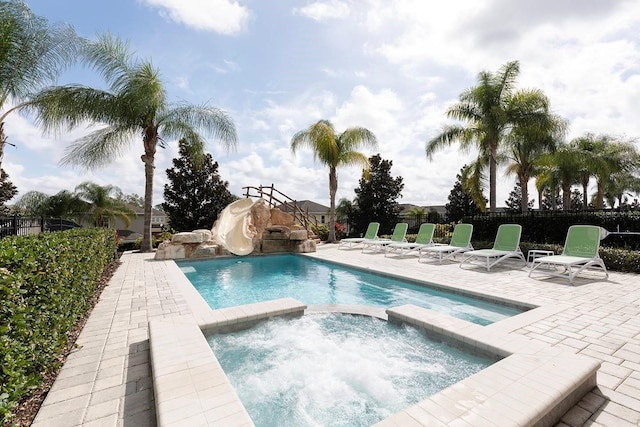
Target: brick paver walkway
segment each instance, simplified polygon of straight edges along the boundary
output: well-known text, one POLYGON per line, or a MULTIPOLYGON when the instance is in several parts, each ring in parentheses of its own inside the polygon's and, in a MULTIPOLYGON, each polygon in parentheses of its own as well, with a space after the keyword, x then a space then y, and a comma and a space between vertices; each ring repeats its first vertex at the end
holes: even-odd
MULTIPOLYGON (((338 250, 336 245, 320 245, 313 257, 345 263, 386 273, 394 274, 540 305, 561 305, 564 309, 512 331, 602 361, 602 366, 598 374, 598 386, 564 416, 561 426, 623 426, 640 425, 640 275, 612 273, 606 282, 597 272, 587 279, 576 279, 576 286, 569 286, 566 279, 530 279, 523 268, 496 268, 490 272, 480 268, 462 269, 456 264, 432 265, 417 263, 417 257, 385 258, 383 254, 363 254, 358 250, 338 250)), ((172 276, 178 272, 173 261, 154 261, 152 254, 124 254, 123 262, 106 288, 78 340, 77 347, 68 358, 37 416, 33 426, 155 426, 155 410, 149 360, 148 320, 192 314, 188 304, 179 290, 171 286, 172 276)))

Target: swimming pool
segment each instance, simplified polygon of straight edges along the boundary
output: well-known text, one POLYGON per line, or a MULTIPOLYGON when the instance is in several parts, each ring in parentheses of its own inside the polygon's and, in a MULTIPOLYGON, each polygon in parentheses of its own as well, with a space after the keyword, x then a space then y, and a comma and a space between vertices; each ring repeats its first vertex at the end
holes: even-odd
POLYGON ((412 327, 397 326, 375 318, 337 314, 316 314, 294 319, 281 319, 266 321, 250 329, 230 334, 208 336, 208 341, 231 383, 257 427, 282 426, 369 426, 491 365, 496 360, 475 355, 440 342, 429 340, 424 333, 412 327))
POLYGON ((198 261, 182 261, 177 264, 212 309, 216 309, 274 299, 290 297, 307 304, 352 304, 388 308, 405 304, 412 304, 434 310, 478 324, 485 325, 519 314, 523 310, 436 289, 410 282, 349 268, 296 255, 277 255, 273 256, 217 259, 198 261))

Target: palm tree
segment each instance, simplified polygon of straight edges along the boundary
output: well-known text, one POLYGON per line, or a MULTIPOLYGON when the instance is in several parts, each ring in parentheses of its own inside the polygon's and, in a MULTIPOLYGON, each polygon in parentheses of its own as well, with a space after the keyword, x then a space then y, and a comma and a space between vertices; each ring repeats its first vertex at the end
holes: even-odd
POLYGON ((507 175, 516 175, 522 191, 521 212, 524 213, 528 211, 528 184, 531 177, 536 175, 540 158, 545 154, 554 151, 557 142, 565 132, 566 124, 560 117, 548 113, 548 100, 541 92, 533 91, 523 91, 516 94, 518 104, 531 116, 538 113, 541 119, 527 123, 517 123, 505 139, 506 145, 506 152, 502 155, 510 161, 506 169, 507 175))
POLYGON ((549 184, 551 188, 555 188, 559 184, 562 191, 562 202, 564 211, 569 211, 571 208, 571 186, 580 181, 580 152, 576 150, 570 145, 565 143, 560 143, 555 152, 542 156, 539 163, 541 168, 540 175, 541 181, 549 184))
POLYGON ((110 185, 103 186, 90 182, 84 182, 75 187, 75 193, 78 198, 86 203, 86 210, 83 215, 84 219, 89 218, 92 223, 95 227, 108 227, 110 222, 119 219, 123 220, 127 228, 130 226, 132 216, 135 216, 135 211, 127 207, 126 204, 111 196, 119 190, 117 187, 110 185))
POLYGON ((458 124, 445 126, 444 131, 426 143, 425 152, 430 160, 436 151, 457 141, 463 150, 469 150, 472 145, 478 146, 479 152, 478 158, 470 168, 469 183, 477 187, 470 189, 475 201, 479 201, 481 192, 481 171, 488 166, 489 174, 490 212, 496 212, 496 172, 500 157, 499 148, 507 134, 516 126, 545 129, 550 127, 553 119, 548 110, 548 101, 540 90, 531 90, 514 92, 515 81, 519 73, 519 61, 513 61, 505 64, 496 74, 483 70, 478 77, 478 85, 465 90, 459 97, 459 102, 448 108, 446 113, 449 118, 466 122, 466 126, 458 124))
POLYGON ((28 106, 37 112, 37 119, 46 131, 77 127, 82 123, 101 124, 106 125, 76 141, 67 150, 62 163, 83 166, 91 170, 107 164, 123 154, 125 148, 141 134, 144 152, 141 157, 145 172, 144 227, 141 251, 151 251, 151 224, 154 165, 157 146, 164 148, 170 139, 185 138, 195 162, 203 160, 205 142, 200 132, 216 137, 227 147, 235 147, 237 138, 234 124, 228 115, 221 110, 204 105, 198 106, 187 104, 172 105, 168 103, 165 90, 157 69, 148 62, 143 62, 132 59, 126 43, 109 35, 102 35, 96 42, 88 44, 85 52, 86 62, 103 74, 109 90, 96 89, 78 85, 69 85, 45 89, 31 99, 28 106))
POLYGON ((604 192, 604 196, 608 203, 612 208, 615 207, 615 202, 618 202, 619 207, 621 207, 625 200, 625 196, 640 193, 640 177, 637 176, 637 169, 635 173, 628 171, 624 171, 612 174, 605 184, 604 192))
POLYGON ((584 136, 572 139, 570 144, 575 150, 579 152, 579 167, 580 183, 582 187, 582 197, 583 209, 588 208, 588 187, 591 177, 595 176, 594 171, 598 166, 600 154, 596 152, 596 147, 601 146, 596 141, 596 136, 591 133, 586 133, 584 136))
POLYGON ((39 89, 45 84, 54 80, 64 68, 71 64, 82 41, 75 33, 72 27, 65 25, 50 25, 46 19, 34 15, 26 4, 20 0, 0 1, 0 168, 2 163, 5 144, 10 144, 4 132, 4 121, 7 115, 18 108, 20 104, 3 112, 4 105, 9 100, 19 103, 29 98, 29 94, 39 89))
POLYGON ((330 214, 328 242, 335 242, 335 198, 338 184, 337 173, 337 168, 342 166, 353 165, 361 166, 365 171, 369 169, 369 161, 367 156, 357 151, 361 147, 377 148, 377 141, 375 135, 370 131, 361 127, 352 127, 339 134, 336 133, 332 123, 327 120, 321 120, 306 129, 296 132, 291 140, 291 149, 294 154, 302 147, 310 148, 313 152, 315 160, 319 160, 323 164, 329 166, 330 214))
POLYGON ((599 153, 598 160, 595 164, 594 173, 596 177, 597 189, 596 201, 595 205, 596 209, 602 209, 607 186, 616 188, 617 184, 609 184, 617 179, 623 180, 626 175, 630 174, 637 169, 640 164, 640 154, 632 142, 622 141, 617 141, 608 136, 601 136, 598 140, 597 149, 599 153))

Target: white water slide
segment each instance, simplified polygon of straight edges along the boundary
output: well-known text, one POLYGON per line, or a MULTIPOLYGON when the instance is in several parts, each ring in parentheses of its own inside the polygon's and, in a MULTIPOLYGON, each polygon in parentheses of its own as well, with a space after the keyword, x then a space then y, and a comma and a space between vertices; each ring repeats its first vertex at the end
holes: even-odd
POLYGON ((248 235, 248 225, 250 210, 254 202, 251 198, 245 198, 236 201, 227 206, 219 215, 215 232, 215 239, 217 243, 226 247, 228 251, 236 255, 244 256, 253 252, 253 241, 252 237, 248 235))

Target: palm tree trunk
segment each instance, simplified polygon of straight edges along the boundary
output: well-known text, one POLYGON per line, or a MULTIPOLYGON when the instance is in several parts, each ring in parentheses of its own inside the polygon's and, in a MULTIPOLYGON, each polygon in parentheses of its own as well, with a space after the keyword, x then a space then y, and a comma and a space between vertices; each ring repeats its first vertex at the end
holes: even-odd
POLYGON ((583 195, 583 210, 586 210, 588 206, 588 194, 587 196, 588 189, 589 177, 587 177, 582 179, 583 195))
POLYGON ((7 138, 4 132, 4 122, 0 122, 0 168, 1 170, 4 153, 4 147, 6 143, 7 138))
POLYGON ((528 210, 528 181, 529 181, 528 177, 524 176, 520 176, 521 194, 521 212, 525 214, 528 210))
POLYGON ((153 199, 153 185, 154 167, 157 138, 157 130, 152 127, 145 128, 144 140, 145 154, 141 158, 145 166, 145 185, 144 208, 143 240, 140 248, 141 252, 150 252, 152 249, 151 226, 153 199))
POLYGON ((596 209, 601 209, 603 208, 604 194, 604 187, 601 180, 597 180, 597 188, 596 209))
POLYGON ((336 241, 335 232, 335 198, 337 190, 337 175, 335 167, 331 166, 329 175, 330 191, 330 202, 329 225, 329 230, 328 243, 332 243, 336 241))
POLYGON ((491 143, 490 150, 489 168, 490 192, 489 199, 490 197, 490 212, 496 212, 496 184, 497 164, 496 160, 497 150, 497 141, 491 143))
POLYGON ((563 211, 569 211, 571 206, 571 194, 570 190, 571 186, 572 185, 563 183, 562 185, 563 201, 563 211))
POLYGON ((539 210, 543 210, 543 195, 544 191, 543 189, 539 189, 538 192, 538 202, 539 210))

